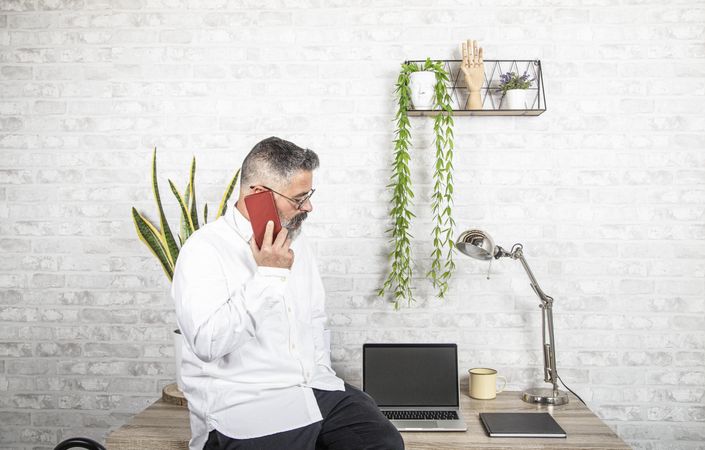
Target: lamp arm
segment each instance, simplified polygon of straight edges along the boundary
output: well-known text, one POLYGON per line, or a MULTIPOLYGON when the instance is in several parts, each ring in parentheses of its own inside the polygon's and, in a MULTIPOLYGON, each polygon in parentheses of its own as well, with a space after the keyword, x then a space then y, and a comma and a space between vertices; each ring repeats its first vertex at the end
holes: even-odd
POLYGON ((552 383, 554 392, 558 390, 558 377, 556 365, 554 331, 552 307, 553 302, 553 298, 544 293, 540 287, 529 266, 523 255, 522 244, 515 244, 510 253, 506 255, 514 259, 518 259, 521 263, 530 280, 530 285, 541 301, 540 307, 542 311, 542 331, 544 366, 544 381, 552 383))

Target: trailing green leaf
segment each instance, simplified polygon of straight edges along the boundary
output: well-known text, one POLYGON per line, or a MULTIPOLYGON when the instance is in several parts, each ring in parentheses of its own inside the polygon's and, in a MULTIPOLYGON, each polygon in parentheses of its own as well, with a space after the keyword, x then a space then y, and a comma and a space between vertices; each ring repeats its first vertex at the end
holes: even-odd
POLYGON ((387 291, 393 291, 395 309, 399 309, 400 302, 405 300, 409 303, 414 301, 411 285, 412 281, 410 219, 414 216, 410 208, 414 196, 411 184, 411 179, 409 166, 411 141, 410 124, 407 112, 411 105, 411 94, 409 86, 410 78, 410 73, 418 71, 419 67, 413 63, 404 63, 398 78, 395 91, 398 99, 398 107, 396 115, 397 128, 396 137, 394 141, 395 149, 390 187, 392 188, 392 208, 390 212, 393 223, 391 231, 393 248, 390 254, 391 262, 391 267, 387 277, 377 295, 384 296, 387 291))
POLYGON ((431 279, 433 286, 438 289, 438 298, 444 298, 448 288, 448 282, 455 268, 455 264, 453 260, 453 234, 455 223, 452 217, 452 192, 453 126, 451 98, 447 91, 448 76, 441 62, 434 63, 428 60, 425 65, 436 73, 436 84, 434 90, 434 106, 438 108, 440 112, 434 116, 434 141, 436 162, 433 175, 434 183, 432 198, 432 209, 434 217, 434 227, 432 232, 434 247, 432 254, 432 264, 427 276, 431 279))
POLYGON ((387 231, 391 234, 393 248, 390 254, 391 264, 390 270, 378 294, 383 297, 387 291, 393 291, 395 308, 404 300, 410 303, 414 300, 412 290, 412 262, 410 224, 414 215, 411 211, 413 193, 409 168, 411 141, 410 125, 407 113, 411 106, 411 93, 409 88, 410 74, 422 70, 433 71, 437 77, 434 89, 434 106, 439 110, 434 119, 434 139, 436 162, 434 166, 432 204, 435 225, 432 234, 433 247, 431 267, 427 275, 438 290, 438 297, 443 298, 448 288, 448 282, 455 268, 453 257, 454 246, 452 237, 455 223, 452 217, 453 169, 453 126, 451 98, 447 91, 448 74, 441 63, 427 59, 421 67, 414 63, 406 63, 402 64, 395 91, 397 98, 397 112, 395 117, 397 128, 395 134, 391 181, 388 186, 392 191, 391 210, 392 228, 387 231))

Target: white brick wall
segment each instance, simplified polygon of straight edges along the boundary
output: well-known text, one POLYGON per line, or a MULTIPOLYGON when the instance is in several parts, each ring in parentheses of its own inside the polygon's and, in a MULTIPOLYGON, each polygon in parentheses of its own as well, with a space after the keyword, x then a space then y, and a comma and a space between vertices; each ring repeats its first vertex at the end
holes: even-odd
MULTIPOLYGON (((524 242, 526 255, 544 290, 554 296, 560 375, 619 435, 636 448, 704 448, 705 424, 705 102, 705 5, 695 0, 552 1, 548 0, 463 1, 279 0, 0 0, 0 370, 0 448, 50 448, 63 438, 80 434, 100 439, 155 399, 173 376, 171 329, 174 317, 164 274, 136 237, 129 213, 131 205, 153 212, 148 176, 151 148, 159 147, 162 194, 170 204, 170 217, 177 218, 165 179, 184 184, 191 154, 197 155, 199 197, 213 205, 249 147, 266 136, 278 135, 318 151, 322 159, 313 214, 306 228, 315 239, 328 294, 334 365, 348 381, 359 383, 360 349, 363 341, 458 341, 462 368, 492 365, 508 376, 511 389, 521 389, 540 379, 539 310, 520 265, 512 260, 496 263, 488 282, 484 265, 457 255, 458 270, 445 303, 435 299, 427 282, 417 283, 418 304, 397 313, 374 295, 386 267, 387 192, 393 125, 393 82, 404 59, 456 58, 458 42, 469 37, 481 40, 487 58, 540 58, 544 66, 548 111, 538 118, 464 117, 456 118, 456 219, 460 230, 476 225, 490 231, 501 246, 524 242)), ((423 238, 429 229, 430 120, 413 119, 419 145, 413 162, 418 195, 416 235, 423 238)), ((429 244, 418 241, 419 275, 427 271, 429 244)))

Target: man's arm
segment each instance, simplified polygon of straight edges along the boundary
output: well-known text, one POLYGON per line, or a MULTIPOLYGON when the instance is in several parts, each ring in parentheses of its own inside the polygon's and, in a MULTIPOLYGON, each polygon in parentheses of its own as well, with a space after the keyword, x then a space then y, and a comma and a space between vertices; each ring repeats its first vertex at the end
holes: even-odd
POLYGON ((324 287, 315 260, 312 255, 312 290, 311 294, 312 320, 312 325, 314 345, 316 369, 316 373, 335 374, 331 367, 330 352, 330 344, 326 338, 327 331, 325 330, 327 319, 325 312, 325 294, 324 287))
POLYGON ((177 262, 172 285, 172 293, 175 303, 178 324, 190 348, 199 359, 208 362, 220 358, 237 349, 255 335, 257 326, 261 319, 274 305, 283 298, 286 281, 289 273, 289 269, 269 267, 256 267, 254 271, 244 264, 236 270, 242 274, 242 284, 229 287, 224 270, 233 270, 224 268, 219 253, 208 242, 187 242, 180 254, 177 262))

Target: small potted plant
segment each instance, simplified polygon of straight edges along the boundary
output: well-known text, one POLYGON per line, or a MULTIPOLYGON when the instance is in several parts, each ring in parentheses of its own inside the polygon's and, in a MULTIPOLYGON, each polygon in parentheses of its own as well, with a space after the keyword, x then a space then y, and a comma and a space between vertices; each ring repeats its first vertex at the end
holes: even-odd
POLYGON ((449 75, 442 62, 427 58, 424 63, 410 62, 403 63, 396 83, 397 110, 391 182, 392 196, 390 212, 392 227, 388 231, 392 238, 392 250, 390 254, 390 267, 383 285, 378 292, 381 297, 390 292, 393 296, 395 309, 399 308, 402 301, 410 303, 414 300, 412 290, 412 280, 414 261, 412 255, 411 221, 415 216, 411 209, 414 196, 412 187, 410 167, 412 142, 412 129, 408 114, 412 104, 414 109, 436 110, 433 127, 434 133, 435 158, 431 199, 431 207, 435 224, 431 236, 433 246, 431 267, 427 274, 434 287, 438 289, 438 297, 443 299, 448 289, 450 277, 455 269, 453 258, 454 246, 453 236, 455 223, 451 213, 453 202, 453 157, 454 145, 452 100, 448 91, 449 75), (421 80, 414 80, 413 74, 421 74, 421 80))
POLYGON ((527 91, 534 79, 529 77, 527 72, 520 76, 515 72, 508 72, 500 75, 500 82, 497 89, 502 95, 502 104, 505 109, 531 109, 527 96, 527 91))

